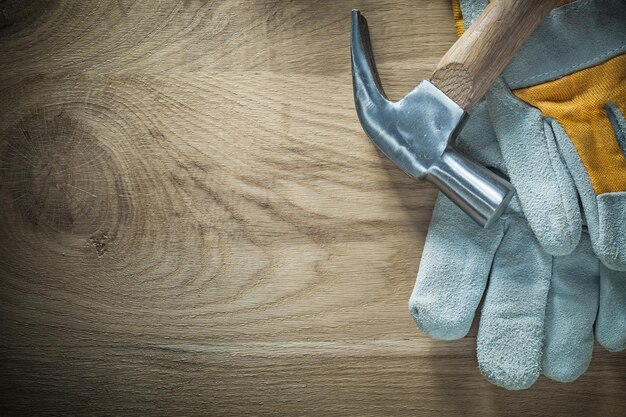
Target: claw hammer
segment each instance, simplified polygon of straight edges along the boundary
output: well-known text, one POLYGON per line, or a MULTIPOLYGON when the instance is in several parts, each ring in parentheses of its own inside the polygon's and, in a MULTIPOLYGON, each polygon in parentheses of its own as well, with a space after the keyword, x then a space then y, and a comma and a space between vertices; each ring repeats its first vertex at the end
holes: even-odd
POLYGON ((513 55, 550 11, 559 4, 561 0, 493 0, 472 25, 454 44, 442 58, 429 80, 423 81, 398 102, 392 102, 385 95, 376 70, 366 20, 357 9, 352 11, 351 48, 355 105, 360 122, 368 136, 380 150, 405 172, 416 179, 428 179, 481 226, 487 227, 497 220, 507 206, 514 193, 514 188, 508 181, 465 157, 454 148, 454 141, 467 117, 466 110, 472 107, 486 92, 508 63, 513 55))

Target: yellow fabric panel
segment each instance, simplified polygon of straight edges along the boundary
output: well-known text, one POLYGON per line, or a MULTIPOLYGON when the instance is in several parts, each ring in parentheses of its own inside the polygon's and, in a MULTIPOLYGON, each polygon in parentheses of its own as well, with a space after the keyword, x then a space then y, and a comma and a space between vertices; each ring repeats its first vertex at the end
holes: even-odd
POLYGON ((457 37, 461 37, 464 32, 464 22, 460 6, 459 0, 452 0, 452 5, 454 21, 455 29, 457 37))
POLYGON ((592 67, 568 75, 553 81, 512 91, 518 98, 541 111, 544 116, 551 117, 559 122, 572 141, 587 171, 596 195, 605 193, 626 191, 626 158, 618 142, 604 107, 606 103, 615 105, 626 115, 626 54, 624 54, 592 67))

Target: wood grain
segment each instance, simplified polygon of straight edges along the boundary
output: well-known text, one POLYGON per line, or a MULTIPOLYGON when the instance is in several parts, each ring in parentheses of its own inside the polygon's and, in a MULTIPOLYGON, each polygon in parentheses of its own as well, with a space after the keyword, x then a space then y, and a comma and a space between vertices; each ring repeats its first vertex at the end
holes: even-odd
POLYGON ((469 109, 484 96, 495 80, 499 76, 516 52, 548 13, 562 2, 560 0, 499 0, 490 2, 482 13, 445 54, 431 77, 432 82, 464 109, 469 109))
POLYGON ((476 366, 473 335, 458 342, 435 342, 418 333, 406 309, 436 193, 427 183, 415 183, 379 154, 361 131, 353 106, 349 56, 350 9, 359 7, 370 19, 378 68, 389 96, 400 97, 429 74, 455 38, 448 1, 229 1, 223 2, 3 1, 0 16, 0 206, 0 414, 5 415, 541 415, 619 415, 624 410, 626 356, 597 349, 588 373, 572 384, 560 384, 543 378, 529 391, 509 392, 485 383, 476 366))

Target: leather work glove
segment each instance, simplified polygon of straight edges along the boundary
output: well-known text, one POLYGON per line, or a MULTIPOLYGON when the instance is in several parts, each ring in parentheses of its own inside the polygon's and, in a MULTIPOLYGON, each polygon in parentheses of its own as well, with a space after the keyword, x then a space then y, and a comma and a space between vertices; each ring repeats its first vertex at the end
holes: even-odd
MULTIPOLYGON (((490 382, 509 389, 529 388, 542 373, 554 380, 565 382, 574 380, 586 371, 591 359, 595 333, 599 342, 609 350, 623 350, 626 346, 626 273, 612 270, 603 265, 593 253, 588 233, 583 231, 580 243, 571 254, 557 257, 547 254, 534 235, 515 196, 499 221, 487 229, 480 228, 441 193, 438 198, 426 241, 416 282, 409 304, 411 312, 419 328, 433 338, 445 340, 459 339, 467 334, 482 298, 484 297, 476 342, 478 363, 481 371, 490 382)), ((506 173, 495 136, 489 122, 485 100, 476 105, 457 143, 460 150, 486 166, 506 173)))
MULTIPOLYGON (((568 254, 579 244, 583 223, 587 226, 594 252, 607 267, 617 270, 626 271, 626 120, 626 3, 622 0, 579 0, 556 9, 539 28, 488 94, 489 109, 506 167, 532 230, 546 251, 554 256, 568 254)), ((461 2, 461 7, 476 6, 479 2, 470 0, 461 2)))
MULTIPOLYGON (((594 2, 583 0, 555 9, 505 70, 504 80, 494 87, 487 100, 475 106, 457 144, 460 149, 485 165, 509 175, 519 193, 501 219, 489 229, 481 229, 442 195, 438 199, 426 242, 415 287, 409 303, 411 312, 421 330, 434 338, 450 340, 466 336, 482 296, 484 300, 477 338, 477 355, 480 369, 490 382, 511 389, 528 388, 542 373, 555 380, 571 382, 585 371, 591 358, 594 337, 612 352, 626 348, 626 273, 613 270, 600 262, 619 268, 624 245, 618 232, 624 225, 623 190, 617 191, 625 173, 615 161, 624 156, 618 142, 624 139, 623 117, 615 111, 624 102, 623 77, 610 52, 603 55, 598 45, 615 54, 623 53, 624 37, 615 42, 598 43, 596 35, 623 31, 624 5, 618 1, 594 2), (599 58, 592 60, 570 55, 575 48, 545 57, 557 35, 581 29, 592 33, 589 50, 599 58), (519 86, 509 80, 536 80, 539 86, 548 82, 547 72, 565 80, 558 91, 543 88, 520 90, 522 97, 550 113, 553 118, 544 118, 541 112, 511 95, 508 86, 519 86), (618 75, 591 87, 593 99, 579 93, 587 88, 579 78, 587 66, 603 64, 618 75), (591 142, 607 151, 615 142, 621 153, 602 154, 599 162, 573 158, 591 142), (578 204, 579 194, 589 227, 584 224, 578 204), (564 114, 580 114, 582 119, 569 122, 564 114), (560 62, 570 71, 566 74, 556 71, 560 62), (614 188, 593 188, 597 180, 614 188), (618 171, 603 171, 603 165, 614 165, 618 171), (565 148, 576 152, 562 157, 565 148), (577 99, 563 98, 572 93, 577 99), (574 78, 562 77, 571 72, 574 78)), ((468 1, 461 4, 466 25, 485 6, 484 1, 468 1)), ((584 46, 580 39, 572 35, 577 47, 584 46)))

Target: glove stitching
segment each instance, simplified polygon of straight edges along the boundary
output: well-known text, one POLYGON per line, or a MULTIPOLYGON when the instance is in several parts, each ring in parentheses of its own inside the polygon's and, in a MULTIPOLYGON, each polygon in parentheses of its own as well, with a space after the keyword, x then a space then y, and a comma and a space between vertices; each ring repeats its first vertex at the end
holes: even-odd
POLYGON ((616 52, 626 49, 626 44, 622 44, 622 45, 614 49, 603 54, 598 55, 584 62, 573 65, 564 69, 559 69, 539 74, 534 75, 523 79, 518 80, 506 81, 510 84, 518 84, 522 83, 541 77, 548 75, 564 72, 574 71, 586 66, 586 65, 597 61, 598 60, 612 55, 616 52))

